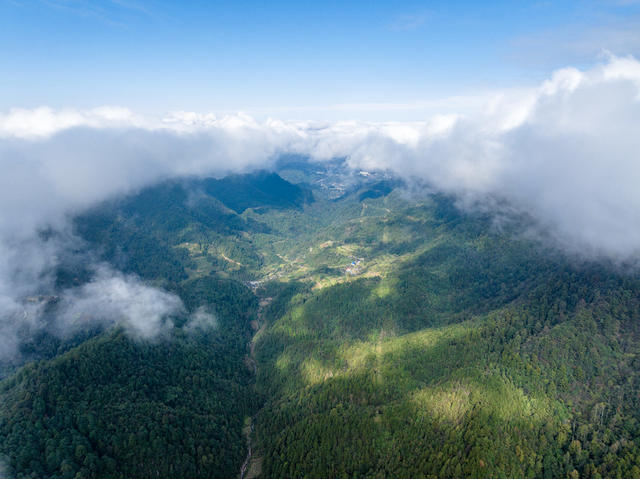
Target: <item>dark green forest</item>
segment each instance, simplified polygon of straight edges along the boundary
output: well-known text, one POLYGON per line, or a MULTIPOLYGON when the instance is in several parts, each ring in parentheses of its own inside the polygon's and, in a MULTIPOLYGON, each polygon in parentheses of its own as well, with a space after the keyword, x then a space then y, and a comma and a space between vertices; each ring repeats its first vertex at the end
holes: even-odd
MULTIPOLYGON (((443 195, 408 196, 402 183, 381 173, 340 180, 335 161, 322 169, 294 158, 277 164, 279 174, 262 172, 218 179, 170 181, 103 204, 79 215, 74 222, 81 253, 179 296, 185 305, 166 337, 138 340, 119 327, 88 328, 64 339, 46 331, 22 344, 23 364, 2 365, 4 378, 0 383, 0 453, 9 478, 237 478, 246 458, 246 478, 469 478, 640 478, 640 277, 635 269, 566 255, 544 241, 518 234, 529 226, 526 218, 495 219, 491 214, 459 210, 454 199, 443 195), (218 325, 209 329, 189 329, 188 315, 203 307, 215 314, 218 325)), ((60 290, 82 284, 92 275, 83 262, 68 261, 55 272, 60 290)))

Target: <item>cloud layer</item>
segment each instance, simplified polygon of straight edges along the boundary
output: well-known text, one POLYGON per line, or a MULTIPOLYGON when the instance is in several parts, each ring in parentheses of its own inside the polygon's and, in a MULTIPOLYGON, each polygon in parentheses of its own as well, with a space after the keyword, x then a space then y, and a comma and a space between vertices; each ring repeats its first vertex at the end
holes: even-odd
MULTIPOLYGON (((475 113, 438 115, 415 123, 315 122, 257 121, 243 114, 221 117, 179 111, 164 118, 145 118, 123 108, 105 107, 92 110, 15 109, 0 115, 0 311, 25 323, 38 316, 38 306, 24 299, 45 290, 51 280, 42 274, 53 266, 73 238, 69 231, 69 217, 105 199, 130 192, 163 179, 188 175, 218 175, 268 166, 281 153, 300 153, 317 160, 346 157, 353 168, 390 170, 411 181, 415 180, 473 203, 488 205, 498 200, 530 215, 547 234, 569 251, 621 261, 637 258, 640 253, 640 84, 640 62, 633 58, 613 57, 589 70, 562 69, 536 88, 509 91, 473 100, 475 113), (38 233, 48 227, 61 232, 60 241, 42 241, 38 233)), ((66 292, 70 314, 77 319, 99 309, 110 317, 147 318, 149 325, 133 319, 127 323, 131 331, 146 337, 159 330, 164 317, 180 308, 176 299, 114 272, 101 272, 85 288, 66 292), (157 310, 136 301, 142 297, 160 306, 157 310)), ((10 333, 0 341, 11 343, 10 333)))
POLYGON ((504 199, 512 206, 529 214, 567 250, 618 260, 637 258, 640 248, 640 161, 640 63, 633 58, 611 58, 607 63, 586 72, 570 68, 558 71, 540 87, 516 99, 498 100, 488 107, 486 114, 471 118, 458 118, 438 132, 430 132, 423 127, 415 130, 415 137, 407 134, 408 142, 388 136, 373 136, 366 147, 360 146, 350 158, 359 165, 384 166, 381 158, 392 157, 391 168, 407 177, 421 177, 439 189, 458 195, 471 195, 476 201, 488 197, 504 199))

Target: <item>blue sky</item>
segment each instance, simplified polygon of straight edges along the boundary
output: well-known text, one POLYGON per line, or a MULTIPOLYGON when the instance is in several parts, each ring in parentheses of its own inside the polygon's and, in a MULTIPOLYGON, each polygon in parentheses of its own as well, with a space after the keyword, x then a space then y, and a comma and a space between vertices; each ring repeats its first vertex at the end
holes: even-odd
POLYGON ((224 113, 242 110, 259 117, 269 115, 284 118, 323 118, 327 116, 364 119, 369 115, 377 119, 387 111, 391 119, 410 119, 410 105, 458 95, 474 95, 490 90, 532 85, 547 77, 553 69, 569 65, 584 67, 600 60, 605 49, 619 55, 640 54, 640 0, 526 1, 416 1, 398 2, 348 1, 305 2, 114 0, 0 0, 0 112, 15 107, 89 108, 104 105, 121 105, 143 113, 159 113, 175 110, 224 113))

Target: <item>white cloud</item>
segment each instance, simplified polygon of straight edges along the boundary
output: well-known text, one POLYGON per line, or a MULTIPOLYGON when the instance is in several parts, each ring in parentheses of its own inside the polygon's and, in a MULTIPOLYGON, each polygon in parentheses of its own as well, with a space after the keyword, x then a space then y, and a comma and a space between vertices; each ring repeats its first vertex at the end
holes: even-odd
POLYGON ((640 62, 632 58, 610 57, 606 63, 586 71, 570 68, 560 70, 536 89, 521 92, 519 96, 496 97, 488 106, 486 113, 402 126, 413 133, 398 136, 386 126, 337 124, 327 127, 325 134, 318 134, 309 151, 318 156, 347 155, 354 166, 390 168, 409 179, 421 178, 440 190, 464 196, 501 198, 536 218, 556 240, 569 250, 621 260, 637 256, 640 251, 640 190, 636 186, 640 179, 640 94, 640 62))
POLYGON ((198 332, 215 330, 218 326, 218 321, 215 315, 208 311, 207 307, 201 306, 194 311, 190 316, 188 321, 185 326, 185 330, 193 332, 198 332))
POLYGON ((32 109, 14 108, 8 114, 0 115, 0 137, 14 137, 32 139, 47 137, 60 131, 79 126, 95 128, 116 127, 151 127, 152 125, 146 125, 144 119, 136 116, 127 108, 107 106, 84 111, 70 109, 55 111, 47 107, 32 109))
POLYGON ((103 108, 86 111, 14 110, 0 117, 0 150, 5 174, 0 181, 0 202, 7 212, 0 220, 0 230, 20 231, 26 225, 27 232, 44 222, 63 221, 65 215, 102 199, 149 184, 161 178, 191 174, 203 175, 245 170, 266 165, 279 152, 291 151, 308 154, 320 160, 345 155, 354 166, 388 168, 408 178, 420 178, 447 192, 501 197, 533 215, 567 246, 622 258, 637 253, 640 236, 640 197, 635 186, 640 175, 638 164, 640 113, 640 63, 632 57, 609 57, 606 62, 586 71, 570 68, 559 70, 537 88, 507 92, 485 99, 486 108, 471 115, 442 115, 414 123, 318 122, 287 122, 271 119, 261 123, 244 114, 221 117, 179 111, 161 119, 143 118, 122 108, 103 108))
POLYGON ((144 284, 134 276, 126 276, 102 265, 93 280, 79 287, 66 290, 60 300, 61 312, 57 318, 62 331, 72 331, 89 324, 117 324, 122 326, 135 337, 146 339, 153 338, 169 330, 173 325, 170 317, 184 312, 184 307, 180 299, 175 295, 144 284))
MULTIPOLYGON (((67 232, 69 216, 107 198, 143 187, 163 179, 185 175, 215 175, 267 166, 281 152, 305 153, 318 160, 346 156, 353 167, 389 169, 410 180, 419 179, 436 189, 478 201, 501 199, 532 216, 557 242, 569 250, 623 261, 640 254, 640 97, 640 63, 635 58, 609 56, 604 63, 588 70, 564 68, 536 88, 507 91, 472 101, 474 107, 463 113, 438 115, 413 123, 258 121, 244 114, 222 116, 177 111, 163 118, 142 117, 126 109, 109 107, 87 110, 16 109, 0 115, 0 308, 25 325, 38 313, 23 299, 38 292, 51 282, 41 274, 55 265, 67 242, 43 243, 36 232, 49 226, 67 232)), ((131 281, 116 274, 100 280, 114 291, 138 287, 131 281)), ((95 293, 98 303, 102 300, 94 287, 88 286, 79 299, 86 305, 96 304, 89 297, 95 293)), ((144 336, 144 327, 130 326, 144 336)), ((5 343, 12 336, 3 329, 5 343)), ((135 297, 122 293, 121 301, 135 297)), ((168 311, 172 311, 172 302, 165 302, 168 311)))

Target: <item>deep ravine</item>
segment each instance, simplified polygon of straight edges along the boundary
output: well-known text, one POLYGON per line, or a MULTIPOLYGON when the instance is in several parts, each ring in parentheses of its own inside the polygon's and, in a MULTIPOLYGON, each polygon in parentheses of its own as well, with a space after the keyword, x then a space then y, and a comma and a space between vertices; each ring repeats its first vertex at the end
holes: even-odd
MULTIPOLYGON (((254 439, 254 421, 257 414, 247 419, 247 423, 243 430, 247 444, 247 455, 241 467, 239 475, 239 479, 254 479, 260 476, 261 470, 262 458, 258 456, 254 455, 253 445, 254 439)), ((267 324, 264 318, 263 311, 271 302, 273 298, 261 298, 260 300, 256 323, 252 325, 255 333, 248 345, 249 351, 246 360, 247 367, 253 372, 255 377, 257 374, 257 362, 255 358, 255 347, 257 340, 266 328, 267 324)))

